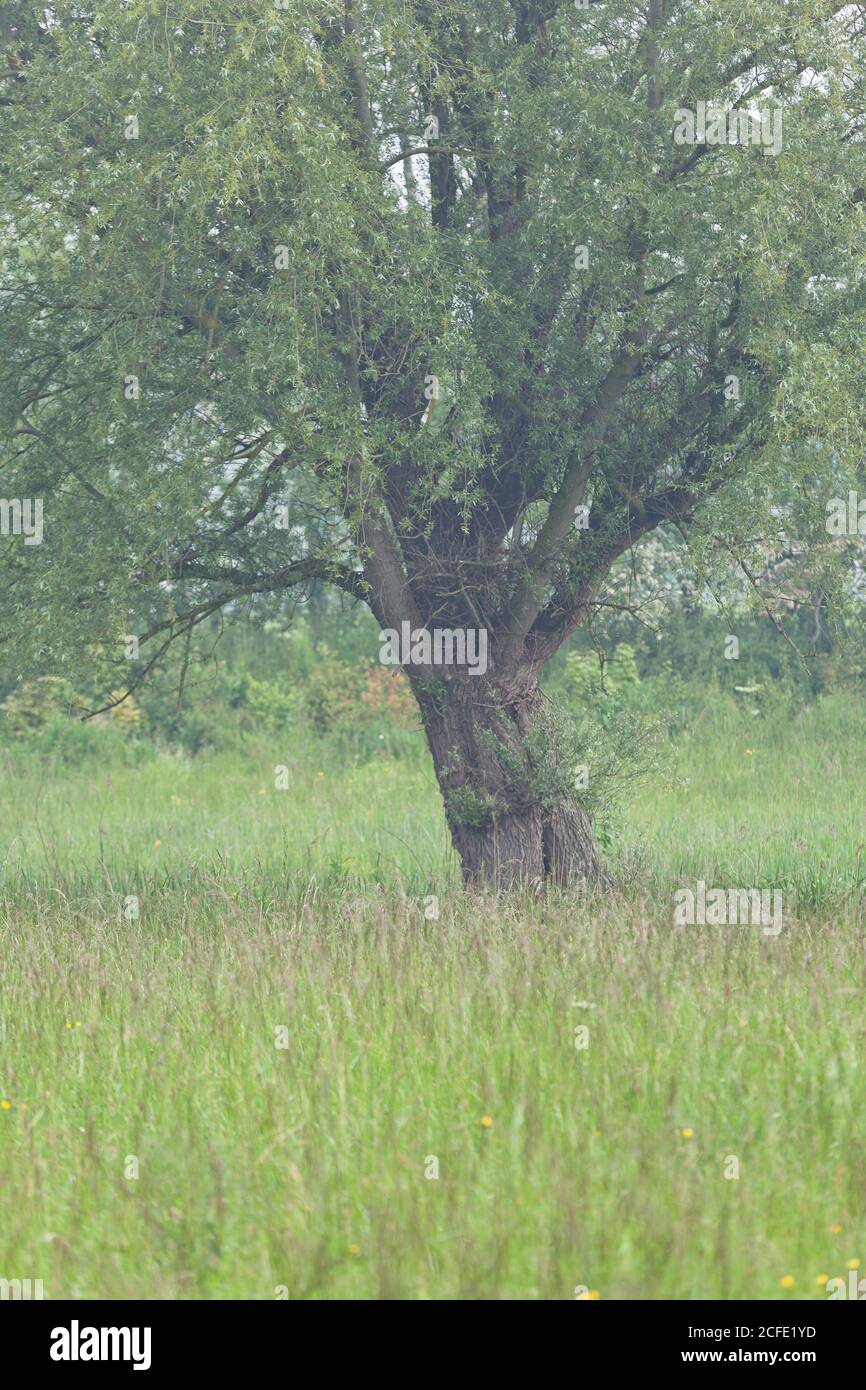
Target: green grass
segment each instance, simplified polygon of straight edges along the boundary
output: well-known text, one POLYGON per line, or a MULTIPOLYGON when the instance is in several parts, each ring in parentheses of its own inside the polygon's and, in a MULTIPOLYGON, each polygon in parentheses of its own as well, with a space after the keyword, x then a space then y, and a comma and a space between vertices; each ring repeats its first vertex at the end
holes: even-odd
POLYGON ((69 894, 112 889, 122 894, 228 881, 235 887, 254 883, 264 892, 282 894, 289 879, 325 885, 350 879, 367 884, 409 880, 418 887, 457 876, 448 860, 447 834, 432 770, 420 756, 400 762, 383 758, 362 765, 325 761, 315 746, 298 743, 255 748, 246 755, 224 753, 201 757, 163 756, 134 768, 87 766, 75 772, 7 753, 0 821, 4 852, 0 861, 0 885, 14 895, 40 890, 50 883, 69 894), (288 767, 288 788, 276 790, 274 769, 288 767))
POLYGON ((789 716, 782 712, 776 719, 754 719, 725 707, 708 709, 678 744, 675 776, 670 784, 660 779, 642 785, 630 810, 625 842, 643 832, 655 891, 663 894, 671 881, 693 882, 698 876, 721 885, 774 886, 817 912, 852 894, 861 898, 866 888, 866 711, 861 704, 834 696, 789 716))
POLYGON ((43 1278, 47 1298, 271 1298, 284 1285, 292 1298, 566 1298, 583 1285, 605 1298, 824 1298, 817 1276, 844 1277, 849 1259, 866 1259, 866 1098, 862 866, 866 785, 861 710, 832 700, 794 721, 723 719, 698 726, 679 743, 677 782, 651 782, 636 793, 616 855, 624 889, 606 904, 569 895, 519 899, 465 898, 457 892, 432 776, 422 758, 344 767, 322 747, 69 770, 8 754, 0 802, 3 847, 0 982, 0 1195, 0 1278, 43 1278), (672 890, 698 877, 725 887, 767 883, 798 895, 779 938, 750 927, 673 927, 672 890), (293 768, 289 792, 273 789, 274 763, 293 768), (439 920, 425 920, 421 896, 439 893, 439 920), (141 898, 138 921, 123 916, 127 895, 141 898), (577 1026, 589 1027, 587 1048, 574 1047, 577 1026), (287 1027, 288 1048, 275 1047, 276 1028, 287 1027))

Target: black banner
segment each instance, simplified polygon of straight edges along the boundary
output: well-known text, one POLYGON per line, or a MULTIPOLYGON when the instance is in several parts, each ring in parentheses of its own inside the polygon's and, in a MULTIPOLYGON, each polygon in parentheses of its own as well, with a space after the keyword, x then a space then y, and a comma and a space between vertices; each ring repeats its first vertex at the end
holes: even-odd
MULTIPOLYGON (((288 1373, 299 1349, 308 1357, 319 1344, 302 1340, 317 1331, 316 1304, 201 1302, 169 1303, 89 1303, 8 1301, 0 1305, 0 1326, 7 1355, 28 1369, 60 1379, 98 1376, 102 1371, 160 1378, 167 1374, 211 1372, 224 1376, 271 1362, 288 1373)), ((825 1375, 856 1364, 863 1337, 859 1314, 831 1305, 829 1300, 780 1303, 596 1303, 591 1307, 569 1307, 547 1323, 554 1335, 565 1334, 576 1368, 602 1358, 606 1371, 699 1372, 708 1368, 756 1367, 775 1371, 806 1367, 825 1375)), ((330 1337, 324 1348, 321 1367, 332 1373, 336 1362, 354 1376, 370 1369, 365 1343, 330 1337)), ((495 1364, 507 1344, 487 1327, 473 1333, 468 1356, 460 1352, 461 1366, 486 1372, 495 1364)), ((436 1368, 439 1347, 443 1374, 455 1373, 454 1345, 437 1335, 426 1345, 420 1369, 429 1376, 436 1368)), ((344 1303, 326 1313, 329 1325, 352 1316, 344 1303)), ((562 1355, 562 1346, 551 1345, 551 1353, 562 1355)))

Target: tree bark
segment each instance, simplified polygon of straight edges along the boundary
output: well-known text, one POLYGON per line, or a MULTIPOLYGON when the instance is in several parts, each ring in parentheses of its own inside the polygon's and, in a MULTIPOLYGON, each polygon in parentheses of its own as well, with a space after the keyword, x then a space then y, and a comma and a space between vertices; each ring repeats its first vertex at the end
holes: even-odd
POLYGON ((543 848, 546 874, 559 886, 573 886, 578 883, 609 887, 613 885, 600 853, 590 818, 580 805, 573 798, 571 803, 566 803, 551 809, 545 817, 543 825, 543 848))
POLYGON ((412 678, 442 796, 452 841, 461 861, 465 886, 500 891, 541 886, 548 879, 559 886, 611 885, 588 816, 572 793, 573 770, 563 765, 545 713, 535 670, 506 681, 489 676, 455 675, 433 681, 412 678))

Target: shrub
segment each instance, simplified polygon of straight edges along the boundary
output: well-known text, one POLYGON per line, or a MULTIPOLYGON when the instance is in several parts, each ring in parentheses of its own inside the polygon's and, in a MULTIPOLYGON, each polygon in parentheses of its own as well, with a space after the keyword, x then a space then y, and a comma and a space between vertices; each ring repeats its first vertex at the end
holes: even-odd
POLYGON ((604 664, 603 679, 601 663, 595 651, 583 649, 570 652, 566 659, 566 691, 569 699, 584 703, 592 701, 604 695, 622 694, 640 683, 640 677, 634 648, 626 642, 620 642, 604 664))
POLYGON ((30 735, 23 746, 30 752, 43 759, 56 761, 68 766, 78 766, 91 761, 107 762, 116 761, 128 766, 138 766, 157 757, 156 750, 148 741, 131 737, 110 723, 85 722, 59 716, 30 735))
MULTIPOLYGON (((112 704, 106 713, 112 727, 125 737, 133 736, 140 732, 143 720, 143 712, 133 696, 129 694, 121 703, 112 704)), ((123 690, 113 690, 108 698, 112 701, 120 701, 124 694, 123 690)))
POLYGON ((59 718, 70 716, 86 707, 86 702, 76 694, 69 682, 62 677, 45 676, 21 685, 10 694, 0 707, 3 732, 14 737, 23 737, 38 731, 59 718))
POLYGON ((361 708, 358 715, 363 718, 384 718, 404 728, 416 728, 419 722, 416 703, 408 680, 402 671, 380 665, 369 667, 365 674, 365 685, 361 695, 361 708))
POLYGON ((317 734, 325 734, 343 720, 356 720, 366 686, 365 669, 351 665, 337 658, 324 643, 317 647, 317 663, 311 674, 304 693, 304 710, 317 734))
POLYGON ((294 723, 302 707, 303 697, 299 689, 284 690, 275 682, 267 680, 258 680, 247 672, 244 677, 242 703, 255 723, 257 729, 262 728, 267 731, 279 731, 294 723))

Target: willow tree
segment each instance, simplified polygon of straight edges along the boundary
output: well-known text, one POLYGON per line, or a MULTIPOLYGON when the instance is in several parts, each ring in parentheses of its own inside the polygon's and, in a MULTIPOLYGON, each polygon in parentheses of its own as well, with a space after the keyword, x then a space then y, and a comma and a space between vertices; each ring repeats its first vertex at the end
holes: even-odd
POLYGON ((442 664, 416 640, 406 671, 417 699, 455 844, 469 883, 604 876, 590 826, 538 686, 543 663, 598 610, 610 568, 655 527, 698 528, 735 552, 801 479, 823 501, 817 458, 853 468, 862 438, 864 283, 863 9, 815 0, 644 0, 370 0, 88 0, 2 7, 2 400, 4 524, 2 632, 20 661, 60 672, 101 656, 121 662, 130 688, 206 615, 323 580, 368 605, 384 631, 486 635, 487 662, 442 664), (25 535, 28 498, 44 502, 43 543, 25 535))

